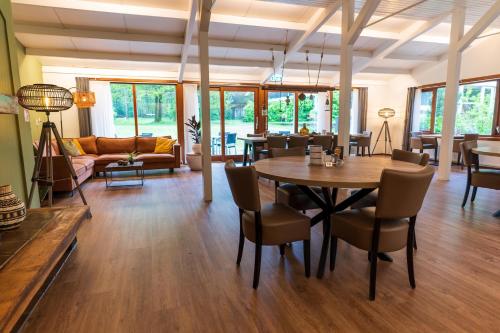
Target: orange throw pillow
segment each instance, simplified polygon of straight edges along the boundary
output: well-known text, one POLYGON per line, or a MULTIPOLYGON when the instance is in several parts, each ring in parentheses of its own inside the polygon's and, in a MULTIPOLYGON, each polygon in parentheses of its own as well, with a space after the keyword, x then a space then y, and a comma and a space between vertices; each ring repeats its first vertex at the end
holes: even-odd
POLYGON ((176 142, 176 140, 162 137, 158 137, 157 139, 155 148, 154 153, 158 154, 162 153, 167 154, 173 154, 173 147, 176 142))

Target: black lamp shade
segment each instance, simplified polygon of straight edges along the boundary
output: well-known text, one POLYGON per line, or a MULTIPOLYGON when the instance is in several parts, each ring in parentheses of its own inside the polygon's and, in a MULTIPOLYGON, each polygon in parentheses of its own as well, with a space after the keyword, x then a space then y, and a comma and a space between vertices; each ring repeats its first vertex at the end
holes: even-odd
POLYGON ((23 108, 40 112, 57 112, 69 109, 73 104, 73 97, 71 93, 68 89, 54 85, 48 84, 33 84, 35 85, 22 86, 17 93, 18 102, 23 108))

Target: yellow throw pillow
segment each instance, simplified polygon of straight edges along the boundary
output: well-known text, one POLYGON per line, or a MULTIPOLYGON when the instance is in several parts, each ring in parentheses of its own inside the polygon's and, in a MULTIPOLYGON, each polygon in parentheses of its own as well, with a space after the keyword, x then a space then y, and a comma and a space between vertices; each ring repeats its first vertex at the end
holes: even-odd
POLYGON ((156 141, 156 143, 154 153, 160 154, 159 153, 173 154, 173 147, 177 140, 163 137, 158 137, 156 141))
POLYGON ((83 149, 81 145, 78 140, 79 139, 73 139, 74 146, 77 148, 80 154, 81 155, 85 155, 86 153, 83 149))

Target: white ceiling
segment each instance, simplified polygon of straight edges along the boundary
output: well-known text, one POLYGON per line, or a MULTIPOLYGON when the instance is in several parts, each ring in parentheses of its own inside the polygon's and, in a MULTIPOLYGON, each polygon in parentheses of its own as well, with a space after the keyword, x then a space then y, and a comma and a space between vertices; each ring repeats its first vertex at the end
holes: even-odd
MULTIPOLYGON (((39 55, 44 66, 89 67, 117 70, 158 70, 163 73, 170 71, 174 78, 178 69, 191 1, 185 0, 43 0, 12 0, 17 39, 27 48, 29 54, 39 55), (101 32, 117 32, 104 39, 101 32), (20 29, 20 25, 29 26, 26 30, 20 29), (167 37, 174 41, 162 41, 167 37), (56 28, 49 31, 46 27, 56 28)), ((280 54, 284 46, 303 32, 307 28, 309 21, 320 8, 330 4, 332 0, 217 0, 212 10, 209 38, 220 43, 210 47, 211 75, 234 81, 241 79, 258 82, 271 67, 271 47, 275 48, 275 55, 280 54)), ((450 27, 449 23, 442 23, 413 40, 401 46, 385 59, 373 61, 358 77, 370 77, 370 72, 405 73, 429 61, 436 61, 446 53, 450 27)), ((354 47, 358 53, 369 54, 399 38, 403 30, 416 23, 422 23, 452 9, 459 1, 447 0, 428 0, 415 7, 363 30, 354 47)), ((320 77, 324 84, 331 84, 340 58, 335 50, 340 46, 340 25, 341 15, 340 11, 333 15, 319 31, 309 37, 305 45, 299 52, 288 55, 288 66, 301 69, 285 70, 285 80, 288 73, 291 81, 308 81, 305 50, 312 50, 309 58, 311 66, 318 66, 323 40, 327 50, 323 60, 324 71, 320 77)), ((474 24, 491 5, 493 0, 463 0, 459 3, 467 6, 467 24, 474 24)), ((417 2, 417 0, 382 0, 370 22, 417 2)), ((198 51, 195 41, 188 49, 188 61, 185 80, 198 78, 198 65, 191 63, 196 61, 198 51)), ((355 0, 357 12, 365 1, 355 0)), ((495 20, 494 25, 500 28, 499 20, 495 20)))

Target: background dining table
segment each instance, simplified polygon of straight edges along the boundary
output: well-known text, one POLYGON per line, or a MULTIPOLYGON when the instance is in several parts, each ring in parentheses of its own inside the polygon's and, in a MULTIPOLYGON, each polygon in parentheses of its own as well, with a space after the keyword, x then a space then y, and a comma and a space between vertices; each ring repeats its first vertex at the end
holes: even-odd
MULTIPOLYGON (((386 168, 405 171, 419 171, 423 166, 379 156, 369 158, 350 156, 346 157, 342 166, 329 167, 314 165, 309 165, 309 159, 306 155, 289 157, 271 158, 260 160, 255 163, 255 169, 260 177, 280 182, 296 184, 303 192, 321 208, 321 212, 311 218, 311 227, 322 221, 324 234, 317 274, 318 279, 323 276, 328 251, 331 227, 331 214, 344 210, 374 190, 379 187, 382 171, 386 168), (341 202, 337 202, 337 194, 339 188, 352 189, 360 189, 341 202), (311 187, 321 187, 323 196, 317 194, 311 187)), ((390 260, 388 255, 380 254, 381 259, 390 260)))

